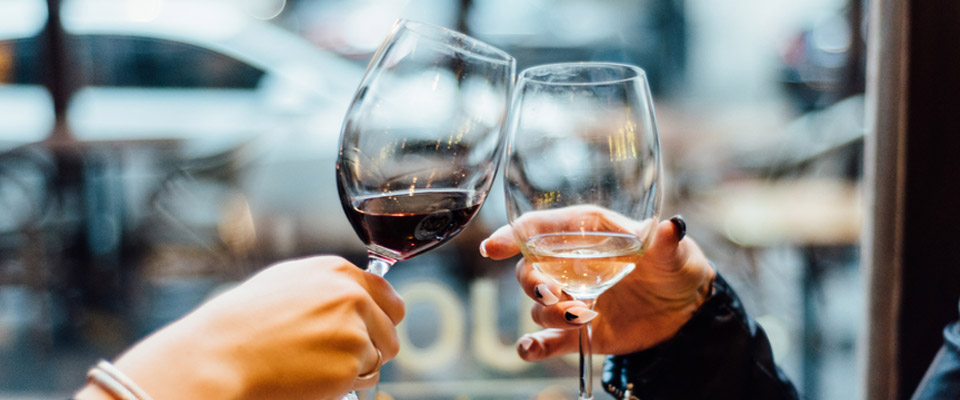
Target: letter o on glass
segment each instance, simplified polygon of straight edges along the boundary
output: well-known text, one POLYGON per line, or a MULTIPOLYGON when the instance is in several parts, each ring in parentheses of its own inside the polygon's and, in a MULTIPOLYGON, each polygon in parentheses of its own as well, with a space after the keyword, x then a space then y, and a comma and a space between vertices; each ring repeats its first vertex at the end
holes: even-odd
POLYGON ((413 283, 405 286, 398 292, 409 310, 419 303, 426 303, 436 311, 439 331, 435 341, 427 347, 416 347, 410 340, 406 325, 411 322, 410 318, 405 319, 398 327, 398 338, 400 346, 400 351, 395 360, 400 368, 410 371, 420 373, 445 368, 460 358, 464 344, 465 319, 460 297, 449 287, 440 283, 427 281, 413 283))

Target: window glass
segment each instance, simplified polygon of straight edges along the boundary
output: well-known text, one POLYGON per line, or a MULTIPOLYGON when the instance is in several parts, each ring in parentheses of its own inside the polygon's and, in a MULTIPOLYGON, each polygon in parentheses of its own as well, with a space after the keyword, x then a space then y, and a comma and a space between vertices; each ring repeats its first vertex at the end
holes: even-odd
POLYGON ((41 81, 40 54, 41 49, 38 43, 38 35, 46 22, 46 6, 43 0, 8 0, 0 3, 0 109, 4 110, 0 115, 0 151, 23 144, 40 140, 49 134, 53 126, 52 103, 48 92, 41 81))
MULTIPOLYGON (((20 210, 0 217, 0 396, 65 397, 83 382, 85 370, 98 358, 110 356, 276 260, 332 252, 363 265, 366 254, 341 211, 333 170, 343 116, 369 60, 396 18, 405 17, 464 31, 513 54, 520 68, 562 61, 608 61, 637 64, 650 75, 665 161, 664 217, 683 213, 691 234, 737 289, 751 314, 766 328, 779 364, 808 399, 854 398, 857 367, 854 354, 863 310, 859 280, 859 189, 862 133, 863 4, 840 0, 739 1, 617 0, 586 1, 392 0, 63 0, 60 18, 64 42, 58 88, 44 71, 51 54, 45 1, 1 0, 0 17, 0 209, 20 210)), ((399 331, 403 351, 383 369, 380 389, 395 399, 517 399, 570 397, 577 388, 576 357, 526 364, 514 352, 519 335, 538 329, 529 318, 530 300, 519 291, 514 276, 515 260, 495 262, 479 257, 478 243, 507 219, 499 181, 476 219, 456 240, 433 252, 399 264, 387 278, 406 300, 407 316, 399 331)))

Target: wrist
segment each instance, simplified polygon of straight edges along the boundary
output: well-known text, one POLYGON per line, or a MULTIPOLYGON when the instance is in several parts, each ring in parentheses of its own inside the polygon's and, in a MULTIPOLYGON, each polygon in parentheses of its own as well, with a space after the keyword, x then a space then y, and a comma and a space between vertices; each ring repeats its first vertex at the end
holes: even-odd
POLYGON ((697 297, 695 303, 696 305, 695 310, 699 310, 701 306, 709 300, 716 292, 715 282, 717 277, 717 273, 715 265, 711 262, 708 262, 710 267, 706 270, 704 279, 698 287, 697 290, 697 297))
POLYGON ((229 368, 228 357, 217 345, 218 338, 210 335, 194 335, 193 332, 216 332, 192 327, 192 321, 188 318, 173 323, 140 342, 116 360, 115 366, 125 374, 155 400, 200 398, 213 400, 238 398, 240 378, 229 368))
POLYGON ((653 347, 627 354, 610 356, 605 362, 604 387, 610 393, 623 393, 630 383, 633 395, 642 398, 704 398, 703 393, 665 396, 649 392, 655 388, 683 391, 695 387, 678 383, 670 385, 662 382, 674 381, 680 377, 687 380, 694 374, 712 370, 703 366, 718 365, 736 356, 735 348, 730 345, 738 338, 751 334, 742 305, 734 292, 719 274, 713 273, 709 284, 703 292, 707 295, 703 302, 688 321, 671 337, 653 347))

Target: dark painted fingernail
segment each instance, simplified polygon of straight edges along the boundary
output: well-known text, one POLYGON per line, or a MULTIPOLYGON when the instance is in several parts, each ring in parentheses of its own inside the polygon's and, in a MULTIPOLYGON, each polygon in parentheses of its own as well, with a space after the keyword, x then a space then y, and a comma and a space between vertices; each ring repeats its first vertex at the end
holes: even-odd
POLYGON ((517 352, 523 356, 534 356, 541 352, 543 348, 543 346, 539 339, 532 335, 525 335, 518 340, 517 352))
POLYGON ((675 215, 669 220, 674 224, 677 237, 677 240, 680 241, 685 237, 686 233, 687 227, 686 223, 684 219, 681 215, 675 215))
POLYGON ((529 351, 532 346, 535 343, 534 339, 529 336, 524 335, 526 336, 521 337, 518 342, 519 347, 525 351, 529 351))
POLYGON ((556 295, 555 295, 547 288, 546 284, 541 283, 535 287, 535 294, 537 298, 541 300, 541 303, 547 306, 550 306, 557 303, 559 300, 556 295))
POLYGON ((575 322, 580 324, 584 324, 594 319, 598 314, 594 311, 587 308, 574 307, 565 312, 564 317, 568 322, 575 322))

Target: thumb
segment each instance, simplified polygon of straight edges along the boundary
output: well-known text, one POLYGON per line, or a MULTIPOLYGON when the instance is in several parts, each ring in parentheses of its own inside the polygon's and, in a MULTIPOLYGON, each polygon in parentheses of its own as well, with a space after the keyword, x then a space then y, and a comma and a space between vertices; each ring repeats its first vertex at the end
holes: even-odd
POLYGON ((517 347, 517 351, 521 358, 527 361, 540 361, 545 359, 578 351, 579 345, 579 329, 560 329, 552 328, 524 335, 518 340, 517 347))
POLYGON ((662 222, 657 226, 653 240, 649 248, 644 256, 645 262, 650 262, 663 268, 677 267, 682 266, 687 255, 686 247, 682 246, 683 240, 686 235, 686 223, 683 217, 679 215, 675 215, 671 219, 662 222))
POLYGON ((519 247, 516 242, 513 235, 513 231, 510 225, 504 225, 498 229, 487 238, 481 242, 479 250, 482 256, 496 260, 500 260, 512 257, 520 252, 519 247))

